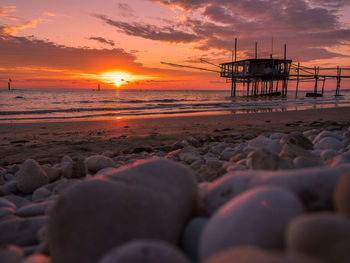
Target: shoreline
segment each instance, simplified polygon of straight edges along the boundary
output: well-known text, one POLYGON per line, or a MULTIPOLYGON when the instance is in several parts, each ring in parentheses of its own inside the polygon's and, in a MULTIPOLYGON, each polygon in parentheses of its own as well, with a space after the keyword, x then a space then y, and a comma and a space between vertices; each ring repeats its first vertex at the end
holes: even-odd
POLYGON ((15 163, 20 163, 29 158, 33 158, 41 162, 56 162, 65 155, 77 155, 87 156, 93 154, 99 154, 108 150, 114 152, 131 152, 136 148, 150 148, 158 150, 171 149, 171 145, 191 135, 199 137, 204 136, 222 137, 240 134, 249 137, 257 136, 263 133, 280 132, 288 133, 294 131, 302 131, 315 128, 320 129, 337 130, 350 126, 350 107, 338 107, 321 109, 275 112, 240 114, 209 115, 191 116, 170 116, 154 118, 123 118, 116 120, 97 120, 81 121, 47 122, 0 123, 0 145, 3 149, 0 154, 1 165, 9 165, 15 163))

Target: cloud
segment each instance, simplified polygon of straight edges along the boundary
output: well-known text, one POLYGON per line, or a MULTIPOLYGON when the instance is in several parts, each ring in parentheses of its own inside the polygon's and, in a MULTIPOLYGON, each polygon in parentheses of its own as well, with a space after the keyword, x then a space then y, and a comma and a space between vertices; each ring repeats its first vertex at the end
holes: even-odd
POLYGON ((108 40, 102 37, 90 37, 89 40, 94 40, 99 42, 103 44, 106 44, 113 47, 115 46, 115 42, 112 40, 108 40))
POLYGON ((135 17, 133 9, 126 3, 118 3, 117 5, 118 13, 120 16, 125 17, 135 17))
POLYGON ((350 6, 350 0, 273 0, 269 1, 265 0, 148 0, 159 3, 171 9, 178 8, 182 10, 185 19, 179 23, 185 31, 190 30, 195 36, 196 48, 205 51, 209 51, 213 49, 232 50, 234 45, 234 38, 238 37, 241 54, 250 54, 256 40, 259 44, 260 54, 268 55, 271 51, 271 38, 274 37, 278 45, 282 46, 283 42, 288 43, 289 54, 302 60, 310 60, 324 58, 330 58, 344 55, 330 50, 340 45, 349 43, 350 26, 342 23, 340 18, 346 7, 350 6))
POLYGON ((39 23, 46 22, 46 20, 42 19, 38 18, 40 19, 31 20, 33 21, 22 22, 21 25, 8 25, 0 26, 0 33, 4 34, 15 35, 18 31, 29 28, 35 28, 39 23))
POLYGON ((195 42, 198 37, 194 34, 185 32, 181 30, 174 29, 174 27, 169 25, 169 26, 160 27, 153 25, 144 24, 136 23, 128 23, 114 20, 110 19, 103 15, 94 15, 98 18, 105 23, 117 28, 119 31, 131 36, 141 37, 143 38, 173 43, 186 43, 195 42))
POLYGON ((10 20, 17 21, 19 20, 19 18, 15 16, 14 16, 10 14, 16 11, 16 6, 2 6, 4 7, 0 7, 0 17, 3 17, 10 20))

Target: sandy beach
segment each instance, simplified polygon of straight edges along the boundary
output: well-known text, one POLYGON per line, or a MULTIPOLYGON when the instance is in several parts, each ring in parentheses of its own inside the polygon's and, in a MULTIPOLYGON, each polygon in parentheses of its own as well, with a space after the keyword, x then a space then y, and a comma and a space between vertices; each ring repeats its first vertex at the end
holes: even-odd
POLYGON ((15 123, 0 123, 1 166, 22 162, 26 159, 32 158, 42 163, 56 163, 65 155, 80 155, 84 157, 94 154, 99 154, 105 151, 120 152, 129 152, 138 151, 143 148, 168 152, 172 150, 172 144, 190 135, 200 137, 222 137, 231 135, 239 140, 242 136, 248 139, 263 133, 302 131, 315 128, 319 129, 338 130, 350 126, 350 107, 336 108, 296 111, 274 112, 226 115, 187 116, 148 118, 123 118, 115 120, 77 121, 55 122, 15 123))

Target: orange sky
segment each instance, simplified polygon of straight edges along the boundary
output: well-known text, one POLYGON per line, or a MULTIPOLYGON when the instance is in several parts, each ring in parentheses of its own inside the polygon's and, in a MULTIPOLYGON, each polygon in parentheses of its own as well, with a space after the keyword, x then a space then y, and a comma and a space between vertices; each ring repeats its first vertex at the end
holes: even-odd
POLYGON ((164 61, 214 69, 211 65, 200 63, 200 57, 215 63, 222 63, 230 60, 235 37, 239 38, 239 48, 238 59, 249 58, 253 53, 255 41, 259 41, 259 57, 267 57, 272 52, 272 36, 274 40, 273 52, 275 57, 281 57, 284 42, 288 44, 288 57, 307 65, 350 66, 350 0, 275 0, 271 1, 259 0, 138 0, 128 1, 62 0, 58 1, 36 0, 27 1, 13 0, 2 0, 0 6, 0 86, 6 87, 8 79, 12 78, 14 87, 96 88, 99 81, 103 87, 115 88, 160 89, 228 89, 228 84, 215 73, 178 69, 159 64, 164 61))

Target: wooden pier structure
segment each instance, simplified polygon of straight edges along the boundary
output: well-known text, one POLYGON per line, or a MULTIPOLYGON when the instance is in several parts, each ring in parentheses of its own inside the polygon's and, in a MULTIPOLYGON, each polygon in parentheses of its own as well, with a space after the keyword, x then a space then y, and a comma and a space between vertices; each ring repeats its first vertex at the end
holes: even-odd
MULTIPOLYGON (((284 45, 284 58, 273 58, 272 52, 269 58, 258 58, 258 43, 255 43, 255 57, 250 59, 241 60, 237 61, 237 39, 235 39, 235 49, 232 53, 232 61, 216 65, 201 58, 201 62, 208 63, 218 68, 216 70, 164 62, 160 63, 176 67, 189 68, 214 72, 219 73, 221 78, 225 78, 227 83, 231 83, 231 97, 237 96, 237 84, 241 83, 242 87, 243 96, 287 96, 288 92, 288 87, 289 81, 296 81, 295 95, 298 96, 300 82, 314 82, 314 91, 306 93, 306 97, 322 97, 325 89, 325 83, 327 79, 335 79, 336 83, 335 96, 340 96, 341 80, 345 78, 350 78, 350 76, 342 75, 342 68, 338 67, 332 68, 320 68, 319 66, 309 67, 301 66, 300 61, 296 64, 291 60, 287 58, 287 44, 284 45), (336 71, 336 74, 320 74, 321 70, 331 72, 336 71), (319 92, 319 82, 322 81, 322 85, 321 92, 319 92)), ((350 70, 350 68, 344 68, 344 70, 350 70)))

